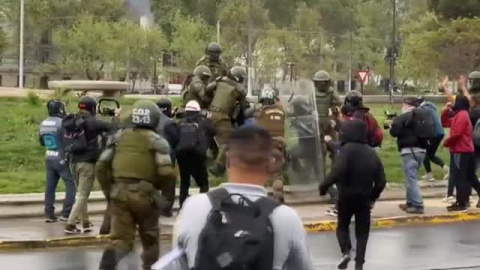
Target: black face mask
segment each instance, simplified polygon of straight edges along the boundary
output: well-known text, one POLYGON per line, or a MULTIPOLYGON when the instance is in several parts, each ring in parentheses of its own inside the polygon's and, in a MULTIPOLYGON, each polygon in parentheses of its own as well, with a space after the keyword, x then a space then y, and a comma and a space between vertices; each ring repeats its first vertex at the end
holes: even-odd
POLYGON ((218 61, 220 57, 221 53, 222 52, 215 51, 211 51, 210 50, 209 55, 210 60, 214 61, 218 61))

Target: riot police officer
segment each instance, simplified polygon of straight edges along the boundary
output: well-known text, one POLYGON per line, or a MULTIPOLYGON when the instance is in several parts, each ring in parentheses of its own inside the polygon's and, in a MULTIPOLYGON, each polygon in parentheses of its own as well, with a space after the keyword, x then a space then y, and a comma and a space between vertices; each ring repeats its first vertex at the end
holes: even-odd
MULTIPOLYGON (((336 91, 332 88, 331 83, 331 79, 329 73, 323 70, 321 70, 314 74, 313 80, 315 88, 315 96, 317 111, 319 122, 319 126, 321 134, 321 138, 328 136, 337 141, 337 133, 333 124, 334 122, 338 123, 337 119, 339 115, 338 107, 342 106, 342 102, 336 91), (330 117, 330 111, 332 115, 330 117)), ((324 160, 327 153, 326 147, 323 144, 322 155, 324 156, 324 160)), ((336 153, 331 151, 330 156, 332 162, 334 162, 336 153)))
POLYGON ((207 66, 201 65, 195 68, 193 72, 193 76, 192 80, 189 85, 182 94, 183 102, 185 104, 192 100, 196 100, 200 105, 202 109, 208 109, 211 102, 211 98, 205 95, 205 86, 209 83, 212 76, 210 69, 207 66))
POLYGON ((232 122, 234 122, 238 116, 238 114, 245 110, 246 102, 246 92, 243 83, 247 75, 244 67, 236 66, 231 69, 229 76, 225 76, 218 78, 207 86, 206 90, 206 94, 213 97, 209 110, 211 113, 211 118, 215 124, 216 141, 219 147, 219 152, 214 163, 210 168, 210 172, 215 175, 220 175, 224 172, 226 160, 225 149, 228 138, 233 130, 232 122), (238 106, 239 110, 234 109, 238 106))
POLYGON ((474 95, 476 94, 480 94, 480 71, 474 71, 470 73, 468 77, 470 88, 470 93, 474 95))
POLYGON ((211 42, 207 47, 204 55, 197 61, 196 66, 204 65, 210 69, 212 75, 210 80, 214 80, 220 77, 228 75, 228 67, 226 63, 221 59, 222 50, 221 46, 217 43, 211 42))
POLYGON ((159 230, 158 219, 161 212, 169 211, 170 203, 166 202, 164 196, 169 200, 174 200, 175 178, 175 172, 171 165, 169 144, 155 132, 161 113, 156 104, 150 101, 142 100, 135 103, 131 115, 133 128, 128 128, 118 131, 110 140, 106 149, 102 154, 96 166, 97 177, 105 194, 109 194, 112 219, 112 230, 111 234, 112 244, 104 251, 100 265, 100 269, 108 270, 115 269, 117 262, 133 250, 137 225, 143 249, 143 264, 142 269, 151 269, 152 264, 157 261, 159 254, 159 230), (162 197, 157 191, 162 190, 162 197))
POLYGON ((258 125, 269 131, 272 137, 274 145, 274 154, 275 162, 271 164, 271 170, 272 176, 271 181, 273 189, 273 198, 282 204, 284 202, 283 189, 283 173, 286 162, 285 122, 286 114, 282 105, 277 102, 277 92, 273 89, 268 87, 262 90, 259 97, 259 107, 256 108, 253 116, 257 125, 258 125))

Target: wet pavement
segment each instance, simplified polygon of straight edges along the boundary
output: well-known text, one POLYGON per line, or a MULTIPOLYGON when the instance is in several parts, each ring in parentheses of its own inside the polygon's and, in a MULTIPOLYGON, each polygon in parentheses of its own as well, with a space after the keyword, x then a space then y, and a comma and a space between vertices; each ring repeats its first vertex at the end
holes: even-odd
MULTIPOLYGON (((372 231, 368 248, 365 269, 370 270, 424 270, 457 269, 480 269, 480 221, 427 227, 381 229, 372 231)), ((0 253, 0 264, 3 269, 73 270, 89 270, 98 269, 98 264, 102 251, 97 248, 80 248, 76 249, 43 252, 0 253)), ((340 255, 334 233, 309 234, 311 252, 316 270, 330 270, 336 269, 336 264, 340 255)), ((119 268, 120 270, 133 269, 138 265, 139 251, 124 260, 119 268)), ((168 251, 168 243, 164 243, 161 250, 168 251)), ((350 269, 354 269, 352 264, 350 269)))

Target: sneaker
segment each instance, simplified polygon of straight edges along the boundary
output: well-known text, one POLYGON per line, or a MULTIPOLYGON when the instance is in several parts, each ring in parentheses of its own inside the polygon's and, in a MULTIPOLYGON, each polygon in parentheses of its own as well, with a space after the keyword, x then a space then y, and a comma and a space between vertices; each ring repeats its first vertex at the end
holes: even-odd
POLYGON ((334 209, 329 209, 326 211, 326 215, 333 216, 333 217, 337 217, 338 215, 338 210, 334 209))
POLYGON ((61 216, 59 219, 60 222, 68 222, 68 217, 61 216))
POLYGON ((58 220, 56 216, 47 216, 45 220, 46 223, 54 223, 58 221, 56 220, 58 220))
POLYGON ((448 180, 450 175, 450 171, 448 166, 445 165, 443 168, 444 170, 444 178, 442 179, 447 180, 448 180))
POLYGON ((467 212, 467 208, 468 207, 464 206, 459 205, 461 204, 456 203, 452 204, 453 205, 447 207, 447 211, 450 212, 467 212))
POLYGON ((408 209, 408 205, 406 204, 400 204, 399 207, 402 211, 406 211, 408 209))
POLYGON ((363 270, 363 263, 356 263, 355 266, 355 270, 363 270))
POLYGON ((338 269, 347 269, 348 267, 348 265, 351 260, 351 258, 349 254, 344 254, 339 264, 338 265, 338 269))
POLYGON ((88 222, 83 222, 83 233, 91 232, 93 227, 95 226, 90 222, 86 221, 88 222))
POLYGON ((79 234, 81 233, 81 229, 80 231, 76 226, 77 225, 68 224, 65 229, 64 232, 67 234, 79 234))
POLYGON ((419 207, 415 207, 412 206, 408 207, 405 211, 406 213, 413 214, 424 214, 424 208, 419 207))
POLYGON ((450 203, 454 203, 456 200, 454 196, 446 196, 443 200, 443 202, 450 203))
POLYGON ((425 175, 421 177, 421 181, 422 180, 426 181, 431 182, 435 181, 435 179, 432 173, 426 173, 425 175))

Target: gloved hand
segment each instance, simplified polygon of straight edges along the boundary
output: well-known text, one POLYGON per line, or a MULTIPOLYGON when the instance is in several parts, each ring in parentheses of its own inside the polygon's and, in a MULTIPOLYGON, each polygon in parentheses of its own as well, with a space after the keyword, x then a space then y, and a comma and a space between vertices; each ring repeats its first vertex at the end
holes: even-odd
POLYGON ((328 188, 321 184, 320 183, 318 190, 319 188, 319 195, 321 196, 325 196, 327 194, 328 190, 328 188))

